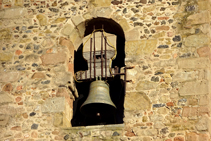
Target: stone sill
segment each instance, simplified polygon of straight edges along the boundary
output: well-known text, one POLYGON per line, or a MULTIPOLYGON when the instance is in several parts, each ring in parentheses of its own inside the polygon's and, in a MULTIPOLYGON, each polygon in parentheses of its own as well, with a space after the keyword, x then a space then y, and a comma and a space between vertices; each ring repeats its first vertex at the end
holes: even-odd
POLYGON ((74 127, 62 128, 63 130, 76 131, 81 130, 79 131, 84 130, 123 130, 123 129, 125 125, 123 124, 111 124, 109 125, 101 125, 87 126, 82 126, 74 127))

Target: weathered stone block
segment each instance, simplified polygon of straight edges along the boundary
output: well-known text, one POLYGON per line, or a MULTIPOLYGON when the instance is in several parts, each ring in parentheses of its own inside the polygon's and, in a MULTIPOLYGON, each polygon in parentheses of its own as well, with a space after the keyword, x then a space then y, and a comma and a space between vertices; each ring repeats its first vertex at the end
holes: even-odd
POLYGON ((36 17, 38 20, 40 25, 43 26, 44 26, 48 24, 47 17, 45 15, 41 14, 37 15, 36 17))
POLYGON ((159 85, 157 83, 149 81, 140 81, 137 83, 136 90, 140 91, 141 90, 146 90, 157 89, 155 88, 159 85))
POLYGON ((102 17, 109 18, 113 10, 109 7, 104 7, 97 9, 95 13, 96 17, 102 17))
MULTIPOLYGON (((72 58, 74 58, 74 51, 75 49, 73 43, 69 40, 65 38, 61 37, 59 40, 59 44, 68 48, 69 51, 72 58)), ((73 64, 73 61, 72 62, 73 64)))
POLYGON ((144 110, 148 109, 148 111, 151 107, 151 103, 150 100, 145 93, 141 92, 129 92, 131 93, 127 93, 125 97, 124 106, 125 110, 144 110))
POLYGON ((50 38, 48 38, 44 40, 41 45, 46 48, 50 48, 54 46, 54 43, 52 39, 50 38))
POLYGON ((94 5, 96 7, 109 7, 111 4, 111 0, 93 0, 89 2, 94 5))
POLYGON ((0 53, 0 61, 10 61, 12 59, 13 55, 14 54, 8 53, 0 53))
POLYGON ((211 52, 209 47, 200 47, 202 48, 198 48, 197 51, 198 55, 201 57, 209 57, 210 61, 211 59, 211 52))
POLYGON ((56 65, 57 64, 64 63, 66 59, 66 54, 62 52, 58 53, 52 54, 45 54, 40 57, 43 65, 56 65))
POLYGON ((189 72, 179 72, 174 75, 173 75, 172 79, 174 82, 178 81, 176 82, 188 81, 197 79, 198 75, 199 74, 195 71, 191 71, 189 72))
POLYGON ((137 40, 140 38, 139 35, 139 30, 137 29, 133 29, 135 30, 131 30, 127 32, 125 32, 125 35, 126 41, 137 40))
POLYGON ((9 119, 9 116, 7 115, 0 115, 0 126, 4 126, 8 123, 9 119))
POLYGON ((210 67, 210 63, 209 58, 189 58, 187 59, 179 59, 177 60, 178 66, 180 69, 205 69, 210 67))
MULTIPOLYGON (((5 39, 11 39, 12 35, 10 31, 11 30, 7 28, 5 29, 1 29, 0 32, 0 40, 5 39)), ((1 54, 2 54, 2 53, 1 52, 1 54)))
POLYGON ((70 24, 66 24, 68 25, 65 25, 61 32, 63 35, 68 36, 71 34, 74 28, 74 25, 70 24))
POLYGON ((157 134, 157 129, 142 129, 139 127, 135 127, 133 130, 133 133, 134 131, 135 135, 140 136, 156 136, 157 134))
POLYGON ((201 47, 205 45, 208 45, 209 43, 209 37, 203 34, 198 34, 200 35, 191 35, 186 38, 184 44, 186 47, 201 47))
POLYGON ((43 103, 41 107, 42 111, 42 112, 47 113, 56 113, 63 112, 65 108, 65 98, 63 97, 57 97, 53 98, 50 98, 45 101, 45 103, 43 103))
POLYGON ((5 115, 9 115, 13 116, 18 113, 21 114, 23 110, 24 109, 19 108, 15 108, 11 106, 5 105, 1 105, 0 108, 0 114, 5 115))
POLYGON ((124 31, 128 31, 130 28, 130 26, 126 19, 122 19, 118 21, 118 22, 123 29, 124 31))
POLYGON ((0 72, 0 82, 13 82, 18 80, 20 76, 20 73, 18 72, 0 72))
POLYGON ((74 29, 69 37, 70 41, 72 42, 75 48, 76 51, 78 48, 82 43, 82 38, 80 36, 80 31, 79 33, 78 29, 74 29))
POLYGON ((36 62, 36 63, 39 61, 39 57, 37 55, 31 54, 29 56, 28 54, 25 58, 25 61, 28 62, 36 62))
POLYGON ((0 13, 0 19, 17 19, 23 17, 27 15, 27 9, 25 8, 6 8, 8 9, 1 10, 0 13))
POLYGON ((185 117, 197 117, 198 113, 196 112, 198 111, 197 107, 192 107, 194 108, 190 107, 184 107, 183 109, 182 116, 185 117))
POLYGON ((202 116, 196 124, 195 126, 198 131, 207 131, 208 129, 208 118, 204 116, 202 116))
POLYGON ((175 66, 176 65, 176 61, 174 60, 170 60, 172 59, 168 60, 164 60, 156 62, 155 61, 153 65, 156 67, 164 67, 175 66))
POLYGON ((32 79, 44 79, 45 78, 45 74, 41 72, 37 72, 32 75, 32 79))
POLYGON ((0 91, 0 104, 9 103, 9 102, 13 102, 13 98, 8 94, 7 93, 2 91, 1 93, 0 91))
POLYGON ((194 81, 186 82, 181 86, 179 90, 179 94, 182 96, 189 95, 204 95, 209 93, 209 86, 208 81, 204 80, 202 81, 194 81))
POLYGON ((126 56, 127 58, 140 56, 143 55, 148 55, 152 53, 156 47, 157 45, 157 41, 156 39, 153 39, 149 40, 141 40, 131 41, 127 41, 125 44, 125 48, 126 52, 125 50, 126 56))
POLYGON ((67 85, 69 80, 71 82, 73 75, 72 77, 71 73, 60 72, 58 73, 57 74, 55 78, 55 82, 54 80, 55 84, 60 85, 67 85))
POLYGON ((185 24, 190 25, 200 24, 209 23, 209 15, 210 17, 209 11, 200 11, 202 12, 191 15, 187 18, 187 23, 185 24))
POLYGON ((83 22, 84 21, 85 21, 82 16, 75 16, 77 17, 72 17, 71 19, 74 25, 76 26, 83 22))
POLYGON ((62 125, 63 121, 63 114, 61 113, 56 113, 54 116, 53 125, 57 127, 62 125))

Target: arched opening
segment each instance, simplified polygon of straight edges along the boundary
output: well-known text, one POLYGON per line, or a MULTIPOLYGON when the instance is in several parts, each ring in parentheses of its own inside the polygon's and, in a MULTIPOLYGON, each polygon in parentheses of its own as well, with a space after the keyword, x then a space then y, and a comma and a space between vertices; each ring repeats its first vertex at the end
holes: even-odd
MULTIPOLYGON (((89 94, 90 85, 93 81, 85 81, 81 83, 76 83, 76 87, 78 91, 79 95, 79 98, 75 100, 73 107, 73 118, 71 122, 73 127, 74 126, 85 126, 89 125, 110 124, 119 124, 123 123, 124 111, 124 98, 125 90, 124 83, 119 74, 115 76, 111 79, 105 80, 105 78, 101 78, 104 80, 109 84, 109 91, 111 99, 116 106, 116 108, 115 112, 113 116, 100 117, 94 117, 90 118, 85 116, 80 112, 80 108, 81 106, 87 98, 89 94)), ((85 34, 84 32, 84 37, 91 34, 92 33, 94 29, 102 29, 102 25, 105 32, 110 34, 114 34, 116 37, 116 49, 117 53, 115 59, 112 60, 112 63, 111 68, 118 68, 116 73, 120 73, 121 68, 125 66, 125 38, 123 30, 120 25, 111 19, 101 18, 95 18, 91 20, 85 22, 86 27, 85 34)), ((74 67, 74 71, 76 72, 88 70, 88 64, 86 60, 84 60, 82 51, 83 45, 82 43, 76 52, 75 51, 74 67)))

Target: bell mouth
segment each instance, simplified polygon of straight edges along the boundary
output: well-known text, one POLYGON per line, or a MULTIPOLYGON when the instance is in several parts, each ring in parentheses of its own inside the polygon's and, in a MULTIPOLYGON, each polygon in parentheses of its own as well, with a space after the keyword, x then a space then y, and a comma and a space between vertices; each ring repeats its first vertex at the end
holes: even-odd
POLYGON ((89 117, 97 117, 95 116, 109 117, 113 116, 116 110, 116 109, 115 105, 111 105, 103 103, 89 103, 91 104, 82 105, 80 109, 81 113, 86 116, 89 117))

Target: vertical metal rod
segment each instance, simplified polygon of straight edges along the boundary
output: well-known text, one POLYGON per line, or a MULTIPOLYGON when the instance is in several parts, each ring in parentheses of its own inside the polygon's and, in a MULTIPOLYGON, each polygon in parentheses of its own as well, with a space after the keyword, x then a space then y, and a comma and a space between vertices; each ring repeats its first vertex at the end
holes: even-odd
POLYGON ((106 43, 106 36, 105 38, 105 79, 107 79, 107 55, 106 52, 107 54, 106 43))
MULTIPOLYGON (((93 53, 94 59, 94 78, 96 78, 96 68, 95 70, 96 64, 95 65, 96 62, 96 58, 95 49, 96 51, 95 44, 95 31, 94 31, 93 35, 94 41, 94 55, 93 53)), ((95 29, 95 25, 93 29, 95 30, 95 29)))
POLYGON ((91 69, 92 57, 92 37, 90 40, 90 81, 91 79, 91 69))
MULTIPOLYGON (((103 32, 102 30, 101 39, 101 78, 103 78, 103 32)), ((103 30, 103 26, 102 24, 102 28, 103 30)))
POLYGON ((125 65, 124 72, 125 72, 124 79, 124 93, 126 96, 126 85, 127 73, 127 67, 125 65))

